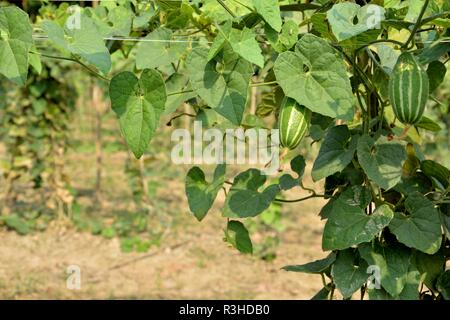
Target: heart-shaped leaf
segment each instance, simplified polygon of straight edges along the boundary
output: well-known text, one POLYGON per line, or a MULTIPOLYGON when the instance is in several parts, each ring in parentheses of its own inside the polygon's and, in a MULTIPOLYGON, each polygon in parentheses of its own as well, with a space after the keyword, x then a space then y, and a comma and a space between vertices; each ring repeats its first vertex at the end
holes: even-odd
POLYGON ((393 234, 397 237, 398 241, 409 247, 417 249, 428 254, 433 254, 437 252, 441 246, 442 237, 441 228, 441 222, 439 213, 431 201, 421 194, 416 192, 408 196, 405 202, 405 207, 409 214, 407 215, 396 212, 394 218, 389 226, 389 228, 393 234))
POLYGON ((161 115, 164 111, 166 100, 166 89, 162 76, 157 70, 147 69, 142 72, 140 80, 132 72, 123 72, 118 74, 111 80, 109 90, 112 104, 112 108, 119 118, 120 126, 122 132, 128 145, 136 157, 140 158, 146 150, 159 124, 159 120, 161 115))
POLYGON ((173 41, 172 36, 172 31, 168 29, 161 27, 148 34, 142 41, 136 53, 136 65, 137 69, 154 68, 167 65, 178 60, 186 49, 186 44, 181 42, 173 41))
POLYGON ((343 194, 333 204, 333 210, 329 217, 324 229, 322 245, 324 250, 342 250, 361 243, 370 241, 389 224, 394 215, 391 209, 386 205, 379 206, 371 215, 367 215, 360 206, 360 202, 348 198, 348 194, 343 194))
POLYGON ((0 73, 17 84, 24 85, 27 78, 28 70, 28 57, 29 51, 33 44, 32 33, 32 28, 27 14, 16 6, 8 6, 6 7, 0 7, 0 55, 1 59, 0 68, 0 73))
POLYGON ((222 27, 218 27, 219 33, 215 39, 208 54, 208 62, 215 58, 218 53, 222 50, 225 44, 229 45, 234 52, 247 61, 255 64, 262 68, 264 65, 264 58, 258 43, 255 39, 256 35, 251 29, 245 28, 242 30, 232 28, 232 24, 230 20, 222 27))
POLYGON ((266 183, 266 176, 262 174, 260 170, 254 169, 250 169, 241 173, 235 178, 233 184, 228 193, 224 209, 223 215, 227 217, 238 217, 243 218, 256 216, 268 208, 280 190, 279 185, 275 184, 269 186, 261 192, 258 190, 266 183))
POLYGON ((91 18, 81 13, 80 18, 79 26, 69 26, 67 25, 63 28, 54 21, 42 21, 42 27, 44 31, 48 36, 50 41, 54 43, 58 47, 63 50, 79 56, 89 63, 96 67, 105 74, 108 73, 111 67, 111 59, 109 51, 106 47, 102 36, 94 22, 91 18))
POLYGON ((368 265, 363 259, 357 259, 358 253, 355 249, 351 248, 339 252, 336 260, 331 269, 331 274, 338 290, 340 291, 344 299, 349 298, 367 282, 369 275, 367 272, 368 265))
POLYGON ((378 267, 381 285, 391 296, 396 297, 400 295, 404 288, 407 282, 407 276, 412 257, 409 249, 402 245, 397 243, 396 245, 386 246, 381 245, 377 240, 374 244, 363 244, 358 248, 361 255, 368 264, 374 266, 378 267))
POLYGON ((298 42, 294 52, 289 51, 280 54, 275 63, 274 68, 276 78, 286 95, 296 100, 299 104, 303 105, 314 112, 327 116, 348 120, 353 119, 354 109, 354 98, 344 62, 334 49, 324 40, 311 34, 305 34, 298 42))
POLYGON ((386 137, 382 136, 376 141, 368 135, 364 135, 358 139, 357 153, 359 161, 367 176, 382 188, 387 190, 393 188, 401 179, 403 165, 407 157, 405 149, 400 143, 392 141, 388 141, 386 137))
POLYGON ((226 166, 222 164, 217 166, 214 173, 213 181, 210 184, 206 181, 204 172, 198 167, 194 167, 190 169, 187 175, 185 188, 190 210, 191 210, 198 221, 202 221, 212 206, 216 198, 219 191, 222 187, 225 179, 226 166))
POLYGON ((246 105, 249 84, 253 71, 251 64, 241 58, 226 44, 222 52, 212 60, 208 62, 208 50, 201 47, 194 49, 188 57, 186 64, 192 86, 196 93, 212 108, 217 112, 236 125, 240 125, 246 105))
POLYGON ((374 29, 378 29, 381 27, 381 23, 385 18, 385 9, 377 5, 371 4, 361 7, 358 4, 346 2, 335 4, 327 13, 327 17, 333 32, 339 42, 351 38, 368 30, 374 29))

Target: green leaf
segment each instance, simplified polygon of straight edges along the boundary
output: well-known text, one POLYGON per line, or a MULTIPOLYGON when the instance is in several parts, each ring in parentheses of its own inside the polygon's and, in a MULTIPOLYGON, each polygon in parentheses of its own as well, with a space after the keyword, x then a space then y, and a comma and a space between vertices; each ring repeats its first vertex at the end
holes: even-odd
POLYGON ((376 266, 379 268, 381 279, 381 285, 391 296, 396 297, 400 295, 406 285, 409 267, 411 260, 411 251, 407 248, 401 245, 397 245, 383 246, 377 242, 373 244, 364 244, 359 247, 359 251, 362 258, 370 265, 376 266))
POLYGON ((142 72, 140 80, 132 72, 122 72, 115 76, 111 81, 109 90, 112 104, 112 108, 117 115, 119 119, 121 130, 129 147, 138 159, 143 155, 159 124, 159 120, 161 115, 164 111, 166 100, 166 91, 164 81, 160 73, 155 70, 147 69, 142 72))
POLYGON ((343 60, 331 46, 324 40, 311 34, 305 34, 298 42, 294 52, 289 51, 280 54, 275 63, 274 68, 276 78, 286 95, 294 99, 300 104, 315 112, 328 116, 348 120, 353 119, 354 109, 354 98, 349 80, 343 60))
POLYGON ((366 290, 368 291, 369 300, 391 300, 394 298, 386 292, 387 291, 382 288, 378 289, 374 288, 375 289, 370 289, 366 290))
POLYGON ((331 291, 330 287, 326 286, 328 287, 324 287, 315 294, 311 299, 312 300, 328 300, 330 295, 331 291))
POLYGON ((247 254, 253 254, 253 248, 251 240, 249 236, 249 232, 246 228, 241 222, 232 220, 228 222, 226 232, 225 231, 226 241, 242 253, 247 254))
POLYGON ((376 141, 368 135, 364 135, 358 139, 357 152, 359 161, 367 176, 382 188, 387 190, 393 187, 401 180, 403 163, 405 162, 407 156, 404 147, 399 143, 391 141, 388 141, 386 137, 382 136, 376 141))
POLYGON ((208 62, 215 58, 217 54, 221 51, 225 44, 228 44, 234 52, 249 62, 257 65, 262 68, 264 65, 264 58, 258 43, 255 38, 256 36, 252 30, 246 27, 242 30, 232 28, 231 21, 228 21, 222 28, 218 26, 219 30, 219 33, 212 45, 208 55, 208 62))
POLYGON ((445 256, 442 250, 433 255, 429 255, 418 251, 415 254, 415 264, 418 270, 423 277, 423 281, 426 286, 432 290, 435 290, 436 281, 440 275, 445 269, 445 256))
POLYGON ((450 300, 450 270, 448 270, 441 274, 441 275, 438 279, 437 284, 436 286, 440 293, 441 293, 445 300, 450 300))
MULTIPOLYGON (((42 70, 42 65, 41 58, 39 54, 29 53, 29 62, 30 66, 32 66, 37 73, 37 74, 41 74, 42 70)), ((37 50, 34 45, 31 48, 32 51, 37 52, 37 50)))
POLYGON ((1 59, 0 66, 0 73, 15 83, 20 85, 24 85, 26 81, 28 72, 28 59, 29 51, 33 44, 32 33, 32 28, 27 13, 15 6, 9 6, 5 7, 0 7, 0 55, 1 59))
POLYGON ((261 15, 264 20, 271 26, 271 28, 278 32, 281 32, 282 23, 280 10, 278 0, 263 0, 265 1, 257 0, 252 0, 252 1, 257 13, 261 15))
POLYGON ((190 210, 193 212, 198 221, 202 221, 212 206, 216 198, 219 191, 222 188, 225 178, 226 165, 218 165, 215 170, 213 180, 210 184, 206 181, 204 172, 198 167, 194 167, 190 169, 187 175, 185 188, 190 210))
POLYGON ((172 36, 172 31, 163 27, 160 27, 149 34, 144 38, 138 48, 136 55, 136 69, 155 68, 167 65, 180 59, 186 49, 186 45, 185 43, 173 41, 172 36))
POLYGON ((335 4, 327 13, 327 17, 333 32, 339 42, 351 38, 368 30, 373 29, 381 29, 381 23, 385 18, 385 9, 377 5, 371 4, 361 7, 357 4, 346 2, 335 4))
POLYGON ((405 207, 409 214, 407 215, 396 212, 394 218, 391 222, 389 228, 393 234, 397 237, 398 241, 409 247, 414 248, 429 254, 435 254, 440 248, 442 239, 441 228, 441 223, 439 213, 434 207, 433 203, 420 193, 417 192, 409 195, 405 202, 405 207))
POLYGON ((422 172, 427 176, 431 178, 435 178, 444 188, 444 189, 448 188, 448 187, 450 183, 450 171, 449 169, 434 161, 430 160, 425 160, 421 162, 420 167, 422 172))
POLYGON ((357 205, 351 205, 347 203, 339 198, 333 205, 333 211, 326 223, 323 235, 322 246, 324 250, 342 250, 361 243, 370 241, 388 225, 393 216, 392 210, 386 205, 381 205, 374 211, 372 215, 368 215, 357 205))
POLYGON ((356 140, 351 138, 351 134, 346 125, 341 125, 330 128, 327 133, 320 149, 319 154, 314 163, 312 171, 312 177, 314 181, 318 181, 335 173, 344 170, 347 165, 352 161, 356 148, 356 140))
POLYGON ((401 300, 419 300, 419 286, 421 281, 420 277, 420 273, 417 269, 416 265, 412 262, 409 267, 408 271, 406 275, 406 281, 404 289, 402 291, 398 297, 401 300))
POLYGON ((172 93, 186 91, 186 93, 173 95, 167 97, 167 99, 164 114, 170 114, 174 112, 186 101, 195 97, 196 94, 188 91, 191 90, 190 84, 188 84, 189 80, 188 76, 184 74, 178 73, 173 73, 166 81, 166 90, 169 94, 172 93))
POLYGON ((192 87, 199 96, 212 108, 217 112, 237 126, 241 123, 246 105, 249 84, 253 71, 251 64, 241 58, 229 47, 225 46, 221 54, 209 62, 207 61, 208 50, 200 47, 193 50, 186 62, 187 70, 190 77, 192 87))
POLYGON ((268 208, 280 190, 279 186, 275 184, 270 185, 261 192, 258 190, 265 184, 267 177, 260 172, 262 171, 255 169, 250 169, 241 173, 235 178, 227 196, 224 211, 224 216, 229 217, 239 217, 243 218, 248 217, 253 217, 258 215, 268 208))
POLYGON ((363 260, 357 261, 358 255, 357 250, 355 253, 355 249, 351 248, 352 249, 347 249, 338 253, 337 258, 331 269, 331 274, 338 290, 340 291, 344 299, 348 299, 367 282, 369 275, 367 272, 368 264, 363 260))
POLYGON ((295 272, 299 272, 313 274, 320 274, 326 272, 327 269, 335 262, 336 258, 336 253, 332 252, 326 258, 314 261, 306 264, 300 265, 292 265, 283 267, 282 269, 286 271, 295 272))
POLYGON ((432 93, 437 89, 444 80, 447 70, 446 66, 441 62, 439 61, 433 61, 428 65, 427 72, 429 79, 429 92, 432 93))
POLYGON ((421 121, 420 119, 419 123, 415 124, 416 127, 420 128, 433 132, 438 132, 442 130, 442 129, 439 124, 427 117, 423 116, 422 115, 421 121))
POLYGON ((300 185, 300 181, 302 178, 304 174, 306 164, 305 160, 303 156, 299 155, 292 159, 290 163, 291 169, 293 171, 299 176, 295 178, 289 174, 285 174, 280 177, 279 185, 282 190, 288 190, 300 185))
POLYGON ((450 51, 450 43, 445 41, 440 41, 432 45, 424 48, 420 53, 418 56, 418 59, 421 64, 424 65, 428 64, 434 61, 438 60, 449 51, 450 51))
POLYGON ((105 74, 109 72, 111 68, 111 57, 109 52, 105 45, 103 38, 97 27, 92 19, 83 14, 80 17, 80 24, 81 28, 69 28, 67 25, 63 28, 59 26, 56 22, 50 21, 43 21, 41 27, 48 36, 50 41, 63 50, 79 56, 90 64, 96 67, 105 74))
POLYGON ((297 42, 298 40, 299 27, 294 21, 290 20, 283 23, 282 30, 280 34, 269 26, 266 24, 265 31, 268 40, 273 48, 275 50, 280 53, 284 52, 291 49, 297 42))

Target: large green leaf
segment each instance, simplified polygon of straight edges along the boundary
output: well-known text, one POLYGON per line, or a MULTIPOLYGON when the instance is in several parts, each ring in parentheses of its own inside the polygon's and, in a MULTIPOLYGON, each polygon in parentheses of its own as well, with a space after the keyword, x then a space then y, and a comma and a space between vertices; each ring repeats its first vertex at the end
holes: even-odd
POLYGON ((227 223, 227 228, 225 231, 225 240, 242 253, 247 254, 253 254, 253 247, 252 242, 247 229, 241 222, 232 220, 227 223))
POLYGON ((17 84, 24 85, 27 78, 28 70, 28 59, 29 51, 33 44, 32 33, 32 28, 27 14, 16 6, 10 6, 6 7, 0 7, 0 73, 17 84))
POLYGON ((312 177, 314 181, 318 181, 335 173, 344 170, 347 165, 352 161, 356 148, 356 139, 351 139, 351 134, 346 125, 340 125, 329 129, 320 149, 319 154, 314 163, 312 171, 312 177))
POLYGON ((343 60, 331 46, 324 40, 311 34, 305 34, 298 42, 294 52, 289 51, 281 54, 277 59, 274 66, 276 78, 286 95, 293 98, 300 104, 315 112, 331 117, 349 120, 353 118, 354 110, 354 98, 349 80, 343 60))
POLYGON ((359 251, 364 260, 370 265, 376 266, 379 268, 381 279, 380 278, 381 285, 391 296, 396 297, 400 295, 406 285, 409 267, 411 262, 411 251, 407 248, 401 245, 383 246, 377 242, 370 244, 364 244, 359 247, 359 251))
POLYGON ((382 136, 376 141, 368 135, 364 135, 358 139, 357 153, 359 161, 367 176, 382 188, 387 190, 392 188, 401 180, 403 163, 406 161, 406 152, 404 147, 398 142, 388 141, 386 137, 382 136))
POLYGON ((281 31, 282 23, 280 10, 278 0, 263 0, 265 1, 257 0, 252 0, 252 1, 257 13, 261 15, 266 22, 276 31, 279 32, 281 31))
POLYGON ((329 217, 325 226, 323 237, 322 246, 324 250, 342 250, 361 243, 370 241, 388 225, 393 216, 392 210, 386 205, 381 205, 374 211, 372 215, 367 215, 358 204, 351 205, 341 196, 337 201, 333 203, 333 211, 329 217))
POLYGON ((441 224, 439 213, 434 207, 433 203, 420 193, 416 192, 408 196, 405 202, 405 207, 409 214, 407 215, 396 212, 394 218, 391 222, 389 228, 399 241, 409 247, 417 249, 428 254, 435 254, 439 249, 442 241, 441 224))
POLYGON ((358 262, 358 253, 352 248, 339 252, 336 260, 332 267, 331 274, 338 290, 340 291, 344 299, 349 298, 367 282, 369 275, 367 272, 368 264, 360 258, 358 262))
POLYGON ((147 69, 142 72, 140 80, 132 72, 123 72, 118 74, 111 80, 109 90, 112 104, 112 108, 119 118, 121 130, 129 147, 137 158, 140 158, 146 150, 159 124, 159 120, 161 115, 164 111, 166 100, 166 89, 162 76, 157 70, 147 69))
POLYGON ((268 208, 280 190, 279 185, 273 184, 267 187, 261 192, 258 190, 265 184, 267 177, 260 172, 262 171, 255 169, 250 169, 239 174, 235 179, 228 193, 224 209, 224 216, 229 217, 240 217, 242 218, 255 216, 261 213, 268 208))
POLYGON ((146 36, 139 45, 136 55, 136 65, 137 69, 154 68, 167 65, 180 59, 181 56, 186 49, 186 44, 172 39, 172 31, 163 27, 162 27, 155 30, 146 36))
POLYGON ((80 28, 69 28, 67 25, 63 28, 54 21, 42 21, 42 28, 49 38, 49 40, 62 50, 67 51, 75 55, 80 57, 97 68, 104 73, 108 73, 111 67, 111 58, 102 36, 97 27, 92 19, 81 13, 80 20, 80 28))
POLYGON ((218 53, 223 49, 224 45, 229 45, 233 51, 244 59, 261 67, 264 67, 264 59, 258 43, 255 38, 256 36, 252 30, 246 27, 242 30, 232 28, 231 21, 228 21, 223 27, 219 27, 219 33, 215 39, 208 54, 208 62, 215 58, 218 53))
POLYGON ((326 272, 335 261, 336 259, 336 253, 332 252, 326 257, 326 258, 314 261, 314 262, 307 263, 302 265, 292 265, 283 267, 282 269, 287 271, 294 272, 298 272, 314 274, 320 274, 326 272))
POLYGON ((206 181, 204 172, 198 167, 191 168, 187 174, 185 188, 190 210, 193 212, 198 221, 201 221, 206 215, 212 206, 216 198, 219 191, 222 187, 225 179, 225 175, 226 165, 218 165, 215 170, 213 180, 210 184, 206 181))
POLYGON ((253 71, 251 64, 238 56, 229 46, 225 45, 221 55, 219 55, 209 62, 207 58, 208 54, 208 50, 200 47, 193 50, 189 56, 186 63, 192 86, 196 93, 212 108, 217 112, 236 125, 240 125, 246 105, 249 84, 253 71))
POLYGON ((332 30, 338 41, 342 41, 351 38, 368 30, 382 27, 381 26, 381 22, 385 19, 385 9, 377 5, 371 4, 361 7, 357 4, 347 2, 335 4, 327 13, 327 17, 332 29, 332 30))

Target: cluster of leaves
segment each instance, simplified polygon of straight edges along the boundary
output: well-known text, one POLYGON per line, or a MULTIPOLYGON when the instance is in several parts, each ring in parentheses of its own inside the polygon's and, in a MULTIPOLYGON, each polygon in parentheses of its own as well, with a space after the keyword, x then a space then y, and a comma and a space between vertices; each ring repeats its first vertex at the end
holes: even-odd
POLYGON ((63 171, 64 160, 61 156, 67 147, 69 136, 69 125, 75 110, 75 104, 76 94, 73 87, 64 79, 70 69, 60 64, 53 63, 37 64, 36 70, 32 70, 25 86, 16 91, 8 82, 2 81, 2 87, 6 92, 0 109, 1 119, 1 127, 0 134, 7 153, 7 158, 1 163, 4 185, 4 194, 2 211, 8 215, 3 218, 5 225, 23 234, 33 227, 36 221, 31 221, 40 217, 50 217, 49 212, 58 208, 58 203, 70 203, 72 199, 68 186, 69 182, 63 171), (31 194, 38 189, 39 193, 31 194))
MULTIPOLYGON (((412 52, 429 73, 431 96, 444 78, 448 61, 450 26, 448 0, 385 1, 382 7, 379 0, 363 6, 349 1, 316 0, 311 2, 242 0, 237 1, 149 1, 106 1, 95 7, 87 7, 68 17, 66 13, 46 16, 38 24, 51 44, 63 53, 63 58, 74 61, 109 84, 112 108, 119 118, 121 130, 129 147, 137 158, 142 156, 155 133, 162 115, 175 112, 182 102, 191 103, 198 119, 221 128, 252 127, 247 120, 250 87, 263 86, 266 94, 255 114, 263 119, 276 113, 283 96, 288 96, 313 112, 310 135, 321 147, 311 173, 314 181, 324 181, 324 192, 296 200, 282 200, 282 192, 301 187, 306 165, 303 156, 296 156, 290 164, 294 175, 286 174, 270 180, 259 169, 250 169, 237 175, 231 183, 221 214, 227 219, 225 238, 240 251, 248 253, 252 251, 252 244, 247 227, 239 220, 259 216, 275 202, 297 203, 315 197, 329 199, 319 215, 326 220, 322 244, 323 250, 332 252, 327 258, 307 265, 289 266, 286 270, 321 274, 325 285, 315 298, 332 297, 336 288, 344 298, 349 298, 360 289, 372 299, 450 298, 450 277, 444 266, 449 255, 450 214, 449 209, 450 169, 424 157, 417 139, 424 131, 436 130, 436 124, 427 117, 410 129, 396 120, 388 99, 387 84, 399 55, 406 51, 412 52), (379 288, 367 284, 368 270, 379 270, 379 288), (145 36, 140 44, 131 41, 145 36), (112 66, 115 74, 109 79, 112 66)), ((18 84, 24 84, 31 56, 35 55, 30 25, 24 12, 15 7, 0 8, 0 45, 6 59, 0 63, 0 73, 18 84)), ((211 181, 207 180, 202 169, 195 167, 187 173, 186 190, 190 209, 198 220, 204 219, 220 191, 227 183, 225 165, 217 165, 211 181)), ((41 57, 59 58, 42 52, 41 57)))

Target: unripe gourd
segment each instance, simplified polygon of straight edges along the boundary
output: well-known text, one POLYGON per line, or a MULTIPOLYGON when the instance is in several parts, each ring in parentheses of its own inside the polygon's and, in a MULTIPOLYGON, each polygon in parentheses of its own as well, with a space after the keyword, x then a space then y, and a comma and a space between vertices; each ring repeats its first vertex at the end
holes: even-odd
POLYGON ((389 84, 389 98, 395 114, 398 120, 404 124, 408 125, 412 125, 417 123, 421 120, 429 94, 429 79, 427 74, 415 57, 410 53, 404 53, 399 56, 398 60, 390 77, 389 84))
POLYGON ((280 142, 283 147, 291 149, 295 149, 299 144, 306 133, 308 129, 311 117, 311 111, 305 107, 299 104, 295 100, 291 98, 285 97, 282 103, 279 116, 279 132, 280 142))

